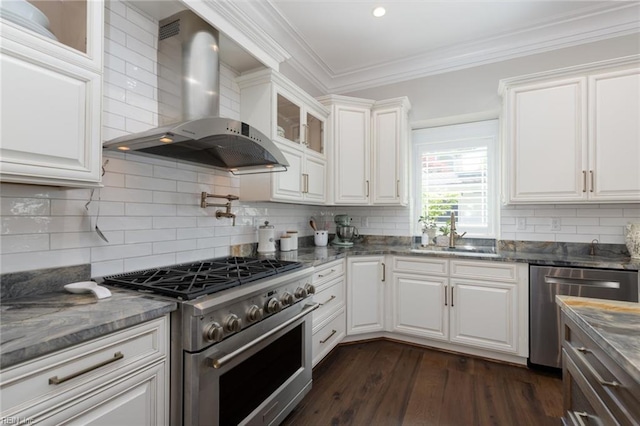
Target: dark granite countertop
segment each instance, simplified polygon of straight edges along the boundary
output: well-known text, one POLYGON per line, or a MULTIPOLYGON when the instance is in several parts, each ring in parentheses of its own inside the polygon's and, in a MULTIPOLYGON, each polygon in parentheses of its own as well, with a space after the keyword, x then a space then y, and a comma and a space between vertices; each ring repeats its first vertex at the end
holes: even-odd
POLYGON ((519 252, 513 251, 498 251, 494 253, 477 253, 461 251, 452 252, 444 248, 432 246, 425 248, 430 253, 417 253, 411 250, 422 247, 405 245, 387 244, 356 244, 352 247, 337 247, 333 246, 301 248, 291 252, 280 252, 274 255, 266 256, 276 256, 284 260, 297 260, 316 266, 330 261, 348 256, 363 255, 382 255, 389 254, 413 256, 426 256, 442 258, 483 260, 506 262, 517 262, 548 266, 560 266, 628 270, 640 270, 640 260, 633 260, 628 257, 598 256, 519 252))
POLYGON ((570 318, 574 321, 626 371, 636 382, 640 384, 640 304, 636 303, 566 296, 556 296, 556 302, 566 314, 570 318))
POLYGON ((176 302, 153 297, 134 292, 110 288, 113 296, 103 299, 98 299, 91 294, 72 294, 65 291, 52 292, 13 299, 3 299, 0 305, 0 368, 5 368, 62 349, 144 322, 160 317, 176 309, 176 302))

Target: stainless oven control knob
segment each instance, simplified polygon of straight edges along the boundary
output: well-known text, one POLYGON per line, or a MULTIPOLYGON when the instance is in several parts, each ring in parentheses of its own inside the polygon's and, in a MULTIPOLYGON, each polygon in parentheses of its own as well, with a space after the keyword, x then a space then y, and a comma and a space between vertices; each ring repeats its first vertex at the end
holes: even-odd
POLYGON ((314 286, 311 284, 306 284, 305 287, 304 287, 308 295, 315 294, 315 286, 314 286))
POLYGON ((300 299, 308 296, 307 290, 304 288, 300 287, 296 288, 296 289, 294 293, 295 297, 300 299))
POLYGON ((230 314, 225 320, 224 326, 225 330, 229 331, 230 332, 237 332, 241 330, 242 326, 242 321, 238 316, 234 314, 230 314))
POLYGON ((212 322, 205 327, 204 334, 205 339, 209 341, 213 341, 218 342, 222 340, 224 336, 224 332, 222 327, 216 322, 212 322))
POLYGON ((282 309, 282 305, 280 301, 278 301, 275 297, 270 299, 269 299, 266 304, 265 309, 269 314, 278 312, 282 309))
POLYGON ((294 300, 294 298, 292 294, 288 292, 286 292, 282 295, 281 300, 281 302, 285 305, 289 305, 293 304, 294 300))
POLYGON ((247 311, 246 315, 249 322, 251 322, 260 321, 263 317, 263 310, 256 305, 252 305, 247 311))

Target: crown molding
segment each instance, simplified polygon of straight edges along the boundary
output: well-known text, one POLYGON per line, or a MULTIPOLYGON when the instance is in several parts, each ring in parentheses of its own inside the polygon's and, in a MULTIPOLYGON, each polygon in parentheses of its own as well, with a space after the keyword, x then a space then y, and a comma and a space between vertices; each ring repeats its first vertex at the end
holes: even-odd
POLYGON ((578 14, 574 13, 559 17, 551 21, 541 21, 521 30, 505 33, 468 43, 434 50, 401 60, 335 73, 324 63, 278 11, 271 0, 257 2, 241 2, 249 5, 246 9, 247 14, 255 19, 255 23, 281 43, 289 54, 288 63, 294 70, 322 93, 348 93, 428 76, 502 61, 632 34, 640 34, 640 2, 616 2, 584 9, 578 14))

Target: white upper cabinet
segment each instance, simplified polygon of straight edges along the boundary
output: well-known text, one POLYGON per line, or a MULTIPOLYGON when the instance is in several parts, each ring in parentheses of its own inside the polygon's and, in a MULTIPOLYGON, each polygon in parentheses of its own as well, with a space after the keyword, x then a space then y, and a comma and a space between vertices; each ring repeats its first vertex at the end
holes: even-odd
POLYGON ((241 76, 236 79, 241 91, 241 120, 251 125, 272 139, 281 150, 290 164, 287 172, 241 176, 240 197, 247 201, 271 201, 313 204, 324 204, 326 200, 327 175, 326 144, 325 128, 329 112, 320 103, 275 71, 268 69, 241 76))
POLYGON ((407 173, 408 115, 411 105, 406 97, 380 101, 332 95, 319 98, 322 103, 331 109, 330 122, 330 137, 332 168, 330 181, 334 204, 341 205, 407 205, 407 173))
POLYGON ((636 202, 640 201, 640 128, 637 123, 640 112, 640 70, 637 57, 629 58, 501 81, 501 91, 504 98, 503 125, 503 141, 505 166, 503 200, 508 203, 636 202))
POLYGON ((101 179, 101 125, 104 6, 103 1, 88 1, 62 2, 34 1, 29 3, 38 7, 46 17, 43 22, 49 21, 48 26, 39 26, 30 21, 26 22, 7 12, 0 19, 2 26, 2 36, 0 40, 0 67, 2 71, 0 112, 2 116, 0 159, 0 181, 78 187, 99 186, 101 179), (15 23, 24 22, 26 27, 15 23))

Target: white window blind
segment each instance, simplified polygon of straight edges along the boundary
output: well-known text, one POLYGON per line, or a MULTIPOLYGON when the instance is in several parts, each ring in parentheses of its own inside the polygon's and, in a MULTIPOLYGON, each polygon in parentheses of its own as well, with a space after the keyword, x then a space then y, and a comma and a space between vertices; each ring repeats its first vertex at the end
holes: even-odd
POLYGON ((496 211, 496 191, 497 193, 495 150, 497 130, 497 119, 486 122, 474 123, 415 130, 413 136, 414 143, 416 203, 416 211, 421 215, 427 215, 436 221, 438 227, 446 226, 450 219, 451 211, 455 214, 458 233, 467 232, 467 236, 482 237, 495 237, 496 211))

